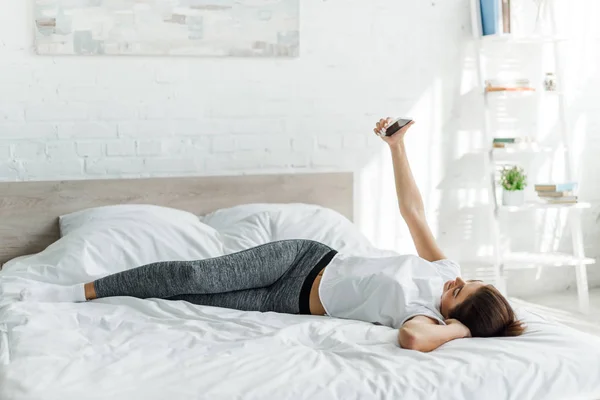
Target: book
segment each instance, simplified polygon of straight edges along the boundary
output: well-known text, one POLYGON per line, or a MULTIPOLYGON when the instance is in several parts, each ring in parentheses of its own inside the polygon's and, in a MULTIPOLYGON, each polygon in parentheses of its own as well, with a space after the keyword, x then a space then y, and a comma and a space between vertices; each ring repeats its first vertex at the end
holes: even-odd
POLYGON ((503 137, 493 138, 493 148, 505 148, 522 149, 527 148, 528 145, 533 148, 537 145, 535 140, 531 137, 526 136, 524 137, 502 138, 503 137))
POLYGON ((563 197, 572 196, 574 195, 573 191, 562 191, 558 192, 554 191, 538 191, 538 196, 542 198, 559 198, 563 197))
POLYGON ((493 144, 493 148, 512 148, 514 149, 525 148, 525 143, 519 143, 521 142, 514 143, 494 142, 493 144))
POLYGON ((502 17, 503 29, 503 33, 508 34, 512 33, 511 32, 511 13, 510 0, 502 0, 502 17))
POLYGON ((567 196, 569 197, 557 198, 546 198, 544 199, 545 203, 550 204, 573 204, 578 202, 578 200, 577 196, 567 196))
POLYGON ((480 0, 482 26, 483 36, 492 35, 501 33, 502 20, 501 11, 501 5, 500 0, 480 0))
POLYGON ((521 140, 521 138, 509 138, 495 137, 497 138, 493 138, 493 143, 519 143, 521 140))
POLYGON ((488 92, 500 92, 504 91, 517 92, 531 92, 535 91, 535 88, 529 87, 519 87, 497 86, 486 86, 485 91, 488 92))
POLYGON ((566 182, 568 183, 546 184, 536 184, 534 189, 539 192, 556 192, 571 191, 575 190, 577 186, 577 182, 566 182))
POLYGON ((526 78, 516 78, 512 79, 486 79, 485 82, 486 85, 497 86, 505 86, 526 87, 531 85, 531 81, 526 78))
POLYGON ((529 79, 525 78, 517 78, 515 79, 489 79, 485 81, 485 86, 505 86, 510 87, 523 88, 530 87, 531 83, 529 79))
POLYGON ((522 78, 517 79, 506 80, 494 79, 489 79, 484 82, 485 86, 485 91, 488 92, 511 91, 535 91, 535 88, 531 87, 530 79, 522 78))

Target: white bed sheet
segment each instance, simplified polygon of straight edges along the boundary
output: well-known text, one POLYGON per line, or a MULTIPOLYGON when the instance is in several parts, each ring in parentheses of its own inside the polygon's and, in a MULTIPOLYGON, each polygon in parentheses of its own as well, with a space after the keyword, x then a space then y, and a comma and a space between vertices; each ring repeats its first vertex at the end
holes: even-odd
MULTIPOLYGON (((466 339, 453 341, 428 354, 399 349, 396 330, 366 323, 313 316, 300 316, 245 312, 192 305, 184 302, 122 298, 105 299, 83 304, 28 303, 15 301, 14 293, 4 293, 0 298, 0 400, 53 399, 224 399, 533 399, 600 398, 600 340, 521 309, 518 314, 529 324, 529 332, 520 338, 466 339)), ((65 283, 59 274, 48 274, 48 267, 28 263, 24 260, 0 273, 0 280, 36 284, 40 281, 65 283)), ((263 240, 276 232, 291 232, 278 226, 280 215, 257 216, 256 241, 263 240)), ((231 245, 238 221, 222 228, 231 245)), ((377 256, 383 254, 366 243, 359 250, 377 256)), ((340 242, 350 246, 353 240, 345 239, 340 242)), ((245 229, 252 229, 246 217, 245 229)))

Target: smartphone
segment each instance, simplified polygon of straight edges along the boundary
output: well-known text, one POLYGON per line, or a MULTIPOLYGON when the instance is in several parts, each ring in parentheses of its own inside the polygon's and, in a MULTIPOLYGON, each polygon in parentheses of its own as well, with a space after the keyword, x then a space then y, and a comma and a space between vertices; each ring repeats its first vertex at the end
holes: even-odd
POLYGON ((387 128, 385 132, 385 136, 391 136, 411 122, 412 122, 412 119, 408 119, 398 118, 387 128))

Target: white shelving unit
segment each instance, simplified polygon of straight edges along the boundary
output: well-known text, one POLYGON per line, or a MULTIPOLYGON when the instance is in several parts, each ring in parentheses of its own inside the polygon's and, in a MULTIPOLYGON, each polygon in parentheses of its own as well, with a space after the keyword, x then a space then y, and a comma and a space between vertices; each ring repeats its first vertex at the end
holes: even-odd
POLYGON ((575 204, 553 204, 538 202, 527 202, 520 206, 506 206, 500 205, 499 208, 500 211, 513 212, 523 211, 535 209, 581 209, 590 208, 592 204, 585 202, 579 202, 575 204))
POLYGON ((497 34, 495 35, 490 35, 484 36, 477 38, 485 43, 496 43, 500 42, 504 43, 525 44, 537 44, 558 43, 570 40, 568 37, 558 36, 550 36, 546 35, 540 36, 521 36, 509 34, 497 34))
POLYGON ((566 103, 561 78, 563 70, 558 53, 558 45, 567 39, 562 37, 548 36, 520 37, 511 35, 501 34, 475 38, 475 50, 477 54, 477 73, 483 95, 484 109, 484 132, 487 142, 491 145, 494 135, 491 126, 490 97, 500 96, 508 101, 512 98, 519 98, 523 96, 554 96, 558 99, 560 112, 560 128, 562 136, 562 147, 550 147, 533 144, 528 144, 515 148, 499 148, 483 149, 479 152, 486 154, 484 166, 488 180, 488 188, 492 202, 491 212, 489 217, 493 236, 493 256, 485 261, 493 265, 493 276, 500 291, 507 293, 505 270, 536 268, 541 266, 556 267, 575 266, 579 308, 582 313, 589 313, 589 296, 586 265, 594 264, 595 260, 585 257, 581 224, 581 210, 590 207, 590 203, 562 204, 551 204, 532 202, 516 207, 506 207, 499 204, 496 189, 496 165, 505 156, 516 153, 538 153, 551 152, 561 149, 565 150, 565 178, 570 181, 574 180, 569 129, 566 117, 566 103), (485 49, 488 45, 500 42, 508 45, 531 44, 553 47, 555 69, 560 91, 554 92, 525 91, 521 92, 488 92, 484 90, 486 59, 485 49), (500 215, 505 212, 528 212, 548 209, 560 209, 568 213, 572 238, 573 254, 553 253, 527 253, 503 252, 500 235, 501 231, 500 215))

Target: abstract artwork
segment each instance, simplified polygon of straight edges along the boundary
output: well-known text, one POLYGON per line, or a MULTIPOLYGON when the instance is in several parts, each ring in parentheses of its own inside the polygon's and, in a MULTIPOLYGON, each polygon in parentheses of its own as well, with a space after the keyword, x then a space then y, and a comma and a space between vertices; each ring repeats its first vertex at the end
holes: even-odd
POLYGON ((38 54, 59 55, 155 55, 265 57, 293 57, 299 54, 299 0, 34 0, 36 50, 38 54))

